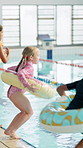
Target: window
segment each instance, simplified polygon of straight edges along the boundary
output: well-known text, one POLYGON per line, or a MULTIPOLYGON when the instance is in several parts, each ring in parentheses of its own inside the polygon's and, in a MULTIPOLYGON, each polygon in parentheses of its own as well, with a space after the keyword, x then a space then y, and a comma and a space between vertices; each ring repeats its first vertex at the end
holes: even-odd
POLYGON ((33 5, 29 6, 31 5, 27 6, 20 6, 20 13, 21 19, 20 17, 21 21, 21 46, 33 45, 37 45, 37 39, 36 41, 37 33, 37 7, 35 6, 31 6, 33 5))
POLYGON ((72 36, 73 44, 83 44, 83 6, 73 6, 73 12, 72 21, 73 19, 72 25, 72 29, 73 27, 72 32, 72 36))
POLYGON ((71 35, 72 31, 71 33, 72 25, 71 22, 72 24, 71 15, 72 15, 71 12, 72 8, 71 10, 71 6, 57 6, 57 45, 70 45, 71 44, 72 36, 71 35))
POLYGON ((50 38, 56 39, 56 32, 55 34, 56 26, 56 17, 55 19, 56 13, 55 14, 56 7, 54 6, 38 6, 38 34, 49 34, 50 38))
POLYGON ((4 31, 3 36, 4 34, 3 41, 4 45, 7 46, 19 46, 20 44, 20 30, 19 32, 20 28, 19 13, 19 6, 15 5, 16 6, 9 5, 11 6, 8 5, 6 6, 2 6, 2 15, 3 23, 4 31))

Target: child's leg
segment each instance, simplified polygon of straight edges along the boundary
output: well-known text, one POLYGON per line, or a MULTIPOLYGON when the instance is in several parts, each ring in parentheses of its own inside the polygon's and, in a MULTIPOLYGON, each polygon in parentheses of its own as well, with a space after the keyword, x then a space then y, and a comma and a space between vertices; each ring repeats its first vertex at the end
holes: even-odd
POLYGON ((14 138, 20 138, 16 135, 15 131, 29 119, 33 113, 32 108, 29 101, 26 97, 27 96, 23 96, 25 95, 21 93, 23 92, 19 92, 15 93, 14 95, 12 95, 10 100, 14 103, 14 104, 21 112, 15 116, 15 117, 9 126, 5 131, 5 134, 12 136, 14 138))

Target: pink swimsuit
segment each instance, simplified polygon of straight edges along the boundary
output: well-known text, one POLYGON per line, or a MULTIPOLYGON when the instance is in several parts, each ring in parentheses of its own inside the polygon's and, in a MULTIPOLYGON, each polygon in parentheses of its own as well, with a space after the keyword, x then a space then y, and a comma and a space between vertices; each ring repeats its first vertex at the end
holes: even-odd
MULTIPOLYGON (((31 62, 27 61, 26 66, 23 68, 23 64, 20 65, 17 73, 18 78, 22 83, 24 85, 24 87, 27 87, 28 86, 28 83, 27 81, 26 78, 33 77, 33 73, 34 73, 34 68, 33 68, 33 64, 31 62), (22 68, 23 68, 23 69, 22 68)), ((12 86, 8 89, 8 92, 7 95, 10 99, 11 95, 13 95, 15 93, 19 91, 23 92, 23 93, 27 91, 25 89, 19 89, 19 88, 12 86)), ((16 66, 10 67, 10 68, 8 68, 8 69, 15 71, 16 68, 16 66)))

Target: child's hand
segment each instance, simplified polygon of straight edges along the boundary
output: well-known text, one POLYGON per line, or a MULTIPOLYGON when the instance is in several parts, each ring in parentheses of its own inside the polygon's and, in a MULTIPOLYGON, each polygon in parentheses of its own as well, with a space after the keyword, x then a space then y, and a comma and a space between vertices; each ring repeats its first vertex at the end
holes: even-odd
POLYGON ((10 50, 8 49, 10 48, 6 47, 5 52, 8 56, 10 50))

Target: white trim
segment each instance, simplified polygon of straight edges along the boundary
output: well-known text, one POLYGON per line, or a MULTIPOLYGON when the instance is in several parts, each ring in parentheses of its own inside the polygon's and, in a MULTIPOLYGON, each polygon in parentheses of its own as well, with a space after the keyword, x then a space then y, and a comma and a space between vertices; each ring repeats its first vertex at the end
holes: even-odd
POLYGON ((83 124, 76 125, 66 126, 51 126, 40 123, 40 124, 45 130, 56 133, 82 133, 83 131, 83 124))
POLYGON ((28 0, 13 0, 15 1, 7 0, 1 0, 0 3, 3 4, 9 5, 10 4, 14 5, 15 4, 19 4, 17 5, 21 4, 19 5, 23 4, 21 5, 26 4, 31 4, 42 5, 46 4, 51 5, 74 5, 72 4, 76 5, 80 5, 83 4, 83 1, 81 0, 77 1, 79 0, 73 0, 75 1, 71 0, 70 1, 68 0, 64 1, 66 0, 35 0, 37 1, 32 0, 26 1, 28 0))

